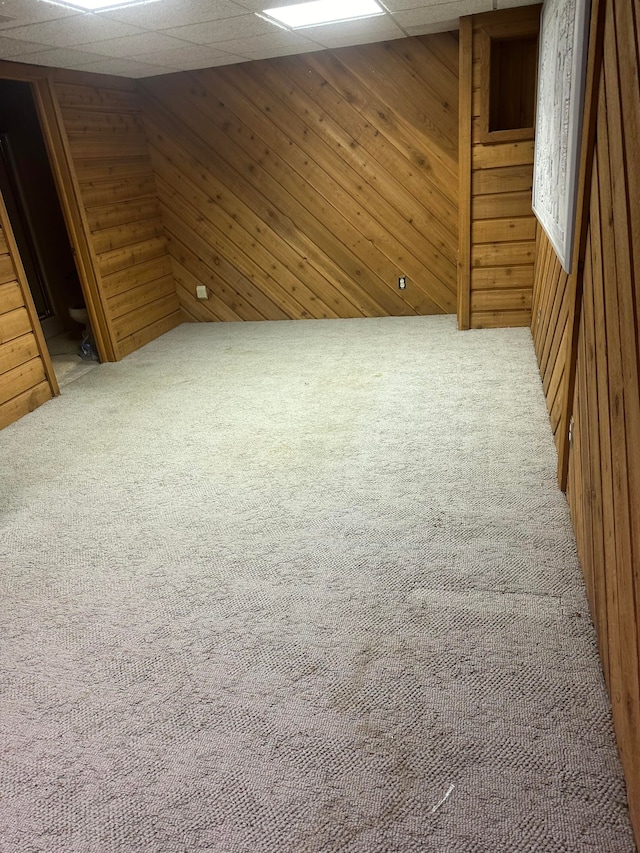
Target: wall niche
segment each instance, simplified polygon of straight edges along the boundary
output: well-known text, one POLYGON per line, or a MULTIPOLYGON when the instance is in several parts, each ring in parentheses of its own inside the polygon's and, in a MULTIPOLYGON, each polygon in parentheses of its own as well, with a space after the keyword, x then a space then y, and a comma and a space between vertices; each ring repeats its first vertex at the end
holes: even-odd
POLYGON ((487 24, 480 30, 480 66, 481 90, 480 140, 485 143, 533 139, 534 135, 538 53, 538 26, 525 21, 514 21, 511 27, 487 24))

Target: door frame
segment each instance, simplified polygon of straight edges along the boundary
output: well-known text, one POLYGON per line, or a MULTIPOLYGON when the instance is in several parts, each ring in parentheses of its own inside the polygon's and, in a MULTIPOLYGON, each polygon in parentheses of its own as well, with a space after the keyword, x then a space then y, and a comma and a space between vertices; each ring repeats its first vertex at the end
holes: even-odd
MULTIPOLYGON (((117 360, 113 331, 109 322, 99 283, 100 276, 97 258, 93 249, 90 229, 82 201, 59 105, 54 90, 55 69, 0 61, 0 80, 10 80, 29 83, 38 115, 55 185, 59 199, 98 354, 101 362, 111 362, 117 360)), ((27 292, 27 302, 31 304, 30 314, 39 331, 37 339, 47 352, 42 354, 45 362, 53 370, 33 301, 27 292)), ((55 380, 51 385, 55 395, 59 394, 58 384, 55 380)))
POLYGON ((29 205, 25 197, 22 179, 16 163, 12 137, 0 127, 0 170, 3 180, 3 192, 5 206, 11 217, 11 210, 15 215, 15 221, 10 222, 16 240, 26 253, 21 259, 25 271, 30 268, 29 284, 41 324, 47 320, 53 319, 55 314, 50 290, 44 276, 40 247, 35 236, 29 205))
POLYGON ((53 396, 58 396, 60 392, 59 386, 41 325, 16 241, 14 236, 12 227, 2 194, 0 192, 0 222, 3 228, 3 233, 15 271, 16 276, 22 295, 23 300, 43 365, 45 375, 53 396))

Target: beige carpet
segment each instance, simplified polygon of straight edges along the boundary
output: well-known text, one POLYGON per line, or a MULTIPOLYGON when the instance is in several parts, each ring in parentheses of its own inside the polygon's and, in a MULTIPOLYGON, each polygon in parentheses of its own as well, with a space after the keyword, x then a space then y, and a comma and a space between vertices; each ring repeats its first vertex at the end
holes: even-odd
POLYGON ((456 333, 453 317, 182 326, 117 365, 103 365, 69 385, 64 395, 0 433, 0 725, 0 853, 499 853, 509 851, 628 853, 634 849, 608 706, 564 496, 555 487, 555 454, 528 330, 456 333))

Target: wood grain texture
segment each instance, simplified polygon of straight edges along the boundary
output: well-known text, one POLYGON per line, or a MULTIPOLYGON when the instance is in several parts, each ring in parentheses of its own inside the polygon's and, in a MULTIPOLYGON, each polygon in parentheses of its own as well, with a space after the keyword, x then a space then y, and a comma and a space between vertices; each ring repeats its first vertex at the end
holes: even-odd
POLYGON ((468 16, 460 19, 459 42, 459 211, 458 215, 459 231, 459 243, 457 281, 458 295, 457 312, 459 329, 466 330, 470 328, 471 305, 471 245, 475 238, 472 232, 471 215, 472 134, 472 72, 473 50, 473 31, 472 18, 468 16))
POLYGON ((533 335, 550 412, 561 410, 568 397, 574 420, 574 441, 569 451, 567 494, 612 707, 618 745, 626 777, 629 803, 636 837, 640 842, 640 561, 640 308, 640 172, 636 150, 640 131, 639 54, 640 0, 599 0, 597 23, 604 50, 593 61, 599 73, 593 76, 595 135, 588 186, 584 247, 579 259, 582 270, 576 341, 568 331, 571 314, 569 278, 563 273, 546 237, 540 234, 537 245, 533 335), (575 382, 572 387, 564 376, 574 356, 575 382))
POLYGON ((104 324, 116 360, 184 320, 179 306, 142 116, 140 103, 131 81, 111 81, 92 85, 89 78, 56 75, 53 90, 58 107, 88 238, 98 294, 104 315, 104 324), (118 276, 118 286, 113 288, 114 276, 118 276), (153 269, 154 277, 148 277, 148 270, 153 269))
POLYGON ((53 397, 54 390, 45 372, 45 367, 34 323, 12 251, 14 244, 7 231, 9 225, 4 206, 0 198, 0 314, 0 430, 53 397))
POLYGON ((63 126, 60 110, 55 94, 51 77, 33 81, 32 89, 37 107, 63 214, 91 325, 98 354, 102 361, 114 361, 116 356, 113 340, 113 331, 110 325, 107 309, 98 285, 99 275, 90 232, 83 206, 80 201, 80 193, 73 167, 72 159, 63 126))
POLYGON ((571 297, 567 274, 563 269, 544 230, 538 225, 534 274, 532 331, 534 346, 541 374, 557 450, 565 437, 559 432, 560 403, 558 397, 566 392, 565 377, 567 346, 569 338, 569 322, 571 297))
MULTIPOLYGON (((459 311, 459 326, 473 328, 530 325, 531 319, 535 249, 535 220, 531 207, 533 164, 532 129, 490 131, 490 106, 491 64, 489 60, 491 37, 508 38, 514 35, 526 35, 529 39, 538 32, 540 7, 532 6, 471 16, 461 19, 461 55, 460 88, 469 100, 469 110, 460 110, 460 168, 468 171, 468 175, 460 178, 459 216, 461 235, 469 228, 468 248, 461 244, 458 274, 459 304, 469 308, 463 322, 459 311), (472 55, 463 63, 462 54, 465 49, 472 55)), ((535 94, 535 81, 530 74, 513 80, 524 103, 535 94)))
POLYGON ((537 29, 532 34, 515 38, 499 39, 490 43, 490 97, 487 111, 489 119, 487 133, 513 132, 516 128, 522 136, 533 136, 536 93, 537 29))
POLYGON ((458 131, 457 37, 450 33, 278 59, 145 80, 140 87, 153 164, 181 305, 191 320, 214 320, 349 317, 451 313, 456 310, 458 131), (195 286, 207 285, 209 300, 196 300, 195 286), (407 275, 407 290, 398 290, 398 276, 407 275))

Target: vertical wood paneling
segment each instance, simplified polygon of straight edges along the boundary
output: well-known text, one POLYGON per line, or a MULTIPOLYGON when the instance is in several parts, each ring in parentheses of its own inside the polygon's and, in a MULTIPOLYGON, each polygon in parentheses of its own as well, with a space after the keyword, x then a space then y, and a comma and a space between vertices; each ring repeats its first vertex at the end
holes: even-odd
MULTIPOLYGON (((535 249, 535 220, 531 207, 533 164, 533 131, 513 130, 487 135, 489 104, 490 64, 486 55, 488 39, 484 30, 489 27, 507 37, 511 31, 538 31, 540 6, 524 8, 477 15, 461 20, 461 51, 470 51, 471 56, 461 69, 460 89, 468 94, 471 108, 460 112, 460 140, 471 148, 466 157, 461 150, 461 167, 470 170, 467 178, 461 175, 460 220, 461 239, 459 277, 459 305, 467 309, 458 315, 461 329, 529 325, 531 320, 535 249), (470 236, 466 236, 466 221, 470 222, 470 236)), ((527 78, 526 85, 535 93, 535 80, 527 78)), ((519 77, 518 86, 524 84, 519 77)))
POLYGON ((55 83, 54 90, 59 106, 95 260, 97 285, 108 327, 112 335, 116 358, 121 358, 183 321, 178 301, 139 102, 132 83, 126 82, 95 86, 88 82, 71 82, 67 79, 55 83))
POLYGON ((145 80, 140 86, 153 163, 181 305, 192 320, 312 318, 452 313, 456 303, 457 201, 457 39, 452 33, 251 63, 145 80), (198 302, 194 291, 198 283, 208 286, 209 300, 198 302), (398 290, 398 276, 407 275, 407 290, 398 290))
POLYGON ((15 245, 11 239, 6 211, 0 196, 0 429, 32 411, 53 396, 54 390, 48 378, 35 319, 17 269, 15 254, 15 245))
POLYGON ((570 313, 570 290, 568 286, 568 275, 563 269, 547 236, 542 228, 538 226, 536 257, 534 274, 532 330, 534 345, 540 369, 556 447, 560 451, 560 443, 564 439, 559 430, 561 409, 565 387, 565 375, 570 313))
MULTIPOLYGON (((569 451, 568 497, 605 675, 611 699, 617 739, 627 782, 628 796, 636 836, 640 841, 640 311, 640 175, 637 152, 640 125, 639 48, 640 0, 602 0, 599 21, 605 43, 598 84, 595 135, 583 268, 578 338, 575 353, 575 385, 573 394, 574 442, 569 451)), ((572 346, 566 328, 567 276, 562 272, 546 237, 538 238, 534 310, 539 312, 539 321, 534 320, 534 339, 550 411, 553 379, 571 363, 561 349, 572 346)), ((569 383, 561 381, 559 394, 566 396, 569 383)))

